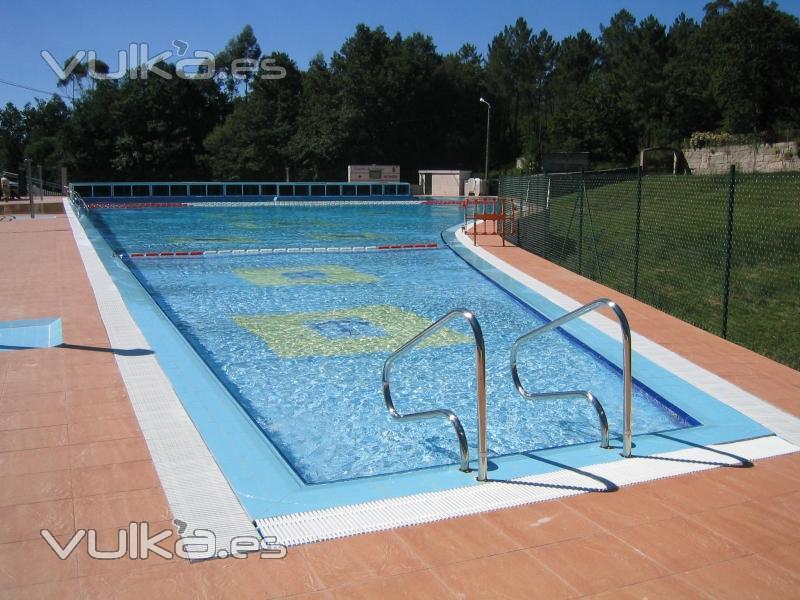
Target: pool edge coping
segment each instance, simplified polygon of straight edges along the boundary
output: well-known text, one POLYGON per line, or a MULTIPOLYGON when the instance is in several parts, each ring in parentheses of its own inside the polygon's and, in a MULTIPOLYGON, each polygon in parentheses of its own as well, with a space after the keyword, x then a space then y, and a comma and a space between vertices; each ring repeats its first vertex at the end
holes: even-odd
MULTIPOLYGON (((198 530, 213 530, 218 551, 230 550, 232 538, 242 536, 252 536, 256 533, 252 521, 234 492, 154 355, 134 356, 113 354, 174 519, 184 522, 188 536, 198 530)), ((112 348, 152 349, 130 312, 120 292, 104 265, 69 201, 63 199, 66 216, 112 348)), ((197 550, 202 557, 207 555, 201 550, 197 550)))

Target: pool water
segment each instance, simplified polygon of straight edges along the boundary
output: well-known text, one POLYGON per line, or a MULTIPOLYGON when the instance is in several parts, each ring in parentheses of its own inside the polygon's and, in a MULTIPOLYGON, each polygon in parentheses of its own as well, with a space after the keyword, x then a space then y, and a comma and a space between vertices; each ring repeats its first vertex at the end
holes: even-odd
POLYGON ((213 207, 129 209, 110 209, 93 211, 93 220, 114 250, 121 253, 156 251, 233 249, 281 247, 317 247, 372 246, 386 244, 438 242, 442 230, 457 223, 462 217, 459 207, 427 205, 363 205, 327 207, 298 204, 293 206, 233 207, 213 207))
MULTIPOLYGON (((388 354, 454 306, 472 309, 483 327, 487 353, 488 447, 493 457, 600 440, 597 416, 587 402, 572 400, 524 401, 514 390, 508 363, 511 344, 518 337, 546 320, 496 286, 447 248, 434 250, 351 254, 248 255, 219 258, 138 260, 130 263, 134 273, 305 483, 320 483, 458 463, 458 447, 452 427, 445 421, 396 422, 387 414, 381 391, 381 371, 388 354)), ((440 231, 460 221, 458 207, 410 206, 357 207, 176 209, 96 211, 93 219, 100 221, 118 249, 166 248, 171 238, 223 238, 231 235, 238 222, 249 222, 248 240, 258 247, 313 244, 332 231, 347 245, 370 233, 385 243, 439 239, 440 231)), ((474 348, 468 324, 456 321, 397 362, 392 373, 393 397, 400 412, 449 407, 461 418, 471 445, 476 441, 474 348)), ((613 435, 620 433, 622 413, 622 378, 618 369, 566 334, 555 331, 533 341, 519 355, 519 370, 528 389, 541 391, 589 389, 604 403, 613 435)), ((634 384, 633 427, 636 434, 674 429, 690 425, 645 387, 634 384)))

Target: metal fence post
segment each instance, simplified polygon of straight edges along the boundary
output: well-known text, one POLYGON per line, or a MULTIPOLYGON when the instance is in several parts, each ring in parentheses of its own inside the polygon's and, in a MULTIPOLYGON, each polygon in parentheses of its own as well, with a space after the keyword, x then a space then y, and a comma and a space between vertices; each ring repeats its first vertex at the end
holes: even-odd
POLYGON ((633 297, 637 299, 638 293, 639 264, 640 256, 640 242, 641 220, 641 209, 642 181, 643 169, 639 165, 637 172, 636 210, 635 239, 634 271, 633 274, 633 297))
POLYGON ((730 167, 728 200, 727 215, 727 227, 725 247, 725 266, 723 284, 722 313, 722 337, 727 339, 730 284, 730 278, 732 255, 732 245, 734 222, 734 203, 735 197, 736 175, 735 165, 733 163, 730 167))
POLYGON ((43 169, 41 163, 38 166, 38 173, 40 188, 39 192, 40 200, 43 204, 45 193, 44 188, 43 169))
POLYGON ((29 211, 31 219, 35 219, 35 215, 33 195, 32 172, 32 162, 30 158, 25 159, 26 173, 26 182, 27 190, 29 201, 29 211))

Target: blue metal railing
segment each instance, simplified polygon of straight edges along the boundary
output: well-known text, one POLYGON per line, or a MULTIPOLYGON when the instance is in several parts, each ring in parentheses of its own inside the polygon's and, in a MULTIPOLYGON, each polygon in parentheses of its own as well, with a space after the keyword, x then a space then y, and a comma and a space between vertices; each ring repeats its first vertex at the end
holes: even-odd
POLYGON ((117 202, 128 202, 162 200, 170 198, 197 201, 269 201, 277 198, 283 200, 294 198, 305 199, 357 199, 380 198, 411 198, 410 184, 401 182, 271 182, 249 181, 224 182, 220 181, 184 181, 180 182, 74 182, 74 189, 85 199, 111 200, 117 202))

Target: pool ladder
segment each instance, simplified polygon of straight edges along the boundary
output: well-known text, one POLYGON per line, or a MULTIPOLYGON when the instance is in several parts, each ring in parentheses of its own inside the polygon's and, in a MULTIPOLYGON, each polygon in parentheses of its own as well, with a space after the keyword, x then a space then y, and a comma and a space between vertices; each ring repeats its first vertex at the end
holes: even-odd
POLYGON ((413 421, 437 418, 447 419, 453 427, 458 438, 460 450, 460 471, 469 472, 469 449, 465 432, 458 416, 449 409, 436 409, 406 414, 402 414, 397 410, 391 397, 390 374, 394 362, 454 319, 460 316, 467 320, 472 330, 475 344, 476 356, 478 446, 478 481, 487 481, 488 463, 486 445, 486 402, 485 347, 482 330, 477 319, 472 312, 466 309, 458 308, 447 313, 391 354, 384 363, 383 372, 383 394, 386 407, 393 418, 400 421, 413 421))
MULTIPOLYGON (((395 406, 391 394, 390 377, 392 366, 397 360, 454 319, 460 316, 467 320, 472 330, 475 344, 476 359, 478 448, 478 481, 488 481, 488 463, 486 445, 486 398, 485 347, 482 330, 477 319, 471 311, 459 307, 447 313, 391 354, 384 363, 382 388, 386 408, 393 418, 400 421, 414 421, 439 418, 449 421, 458 437, 460 456, 460 471, 470 472, 469 448, 465 432, 458 416, 449 409, 441 408, 405 414, 400 413, 395 406)), ((602 297, 519 337, 512 345, 510 366, 515 388, 525 399, 534 400, 562 397, 576 397, 586 399, 594 408, 598 416, 601 432, 601 448, 610 449, 608 423, 605 411, 599 400, 589 390, 545 392, 530 392, 523 385, 518 374, 517 357, 520 346, 531 339, 558 328, 567 323, 601 307, 612 308, 619 322, 623 340, 623 384, 624 408, 623 457, 630 457, 632 450, 631 415, 632 411, 631 342, 630 328, 624 312, 615 302, 602 297)))
POLYGON ((593 301, 521 336, 513 344, 511 350, 510 364, 513 381, 518 392, 526 399, 533 400, 562 397, 580 397, 589 401, 597 413, 600 422, 601 434, 601 448, 610 448, 608 437, 608 421, 602 403, 588 390, 577 391, 531 392, 526 389, 520 379, 517 366, 517 357, 520 346, 531 339, 558 328, 573 320, 599 308, 607 307, 612 309, 619 322, 622 334, 623 350, 623 404, 624 408, 623 457, 630 457, 632 450, 632 434, 631 430, 632 410, 631 339, 630 327, 624 311, 614 302, 606 298, 602 298, 593 301))

